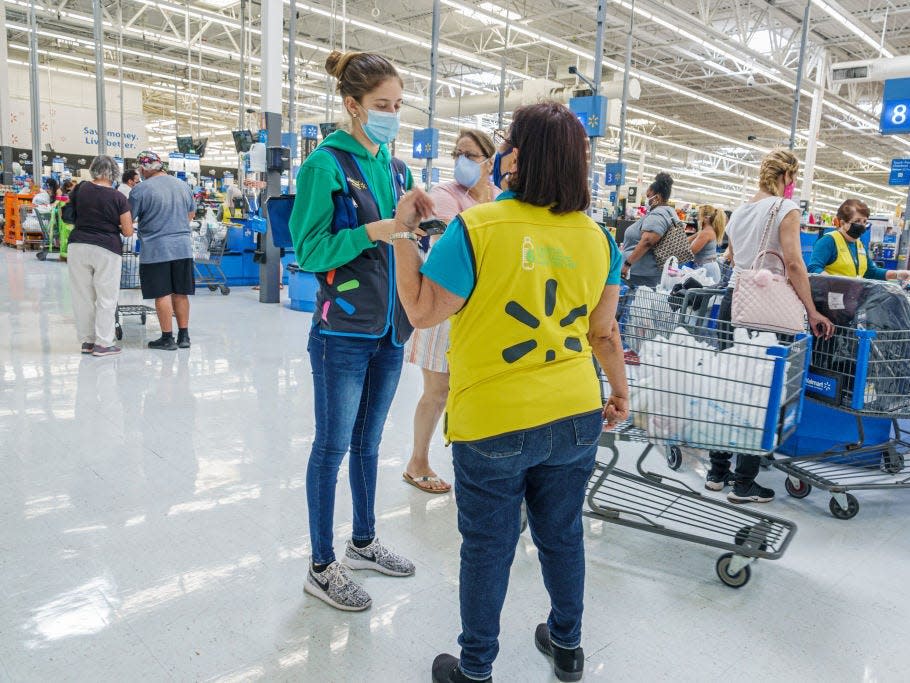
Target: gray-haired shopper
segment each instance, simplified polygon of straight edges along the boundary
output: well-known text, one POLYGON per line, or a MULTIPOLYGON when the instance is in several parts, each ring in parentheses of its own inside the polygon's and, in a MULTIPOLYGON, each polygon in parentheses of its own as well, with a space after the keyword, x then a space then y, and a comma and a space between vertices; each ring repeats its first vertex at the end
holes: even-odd
POLYGON ((119 174, 119 166, 111 156, 99 156, 92 161, 89 170, 93 181, 80 183, 70 197, 76 212, 75 226, 69 238, 68 257, 68 270, 74 315, 82 353, 97 356, 106 356, 120 353, 120 348, 114 345, 115 331, 115 314, 121 275, 122 247, 121 235, 128 237, 134 233, 130 207, 126 198, 112 187, 113 181, 119 174))

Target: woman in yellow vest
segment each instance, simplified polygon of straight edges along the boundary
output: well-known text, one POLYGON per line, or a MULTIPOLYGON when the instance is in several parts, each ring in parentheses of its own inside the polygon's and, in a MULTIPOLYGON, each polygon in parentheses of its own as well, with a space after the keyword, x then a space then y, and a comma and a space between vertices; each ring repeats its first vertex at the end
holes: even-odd
POLYGON ((587 140, 579 120, 563 105, 551 102, 520 107, 494 161, 493 180, 505 190, 495 201, 465 209, 453 220, 423 265, 413 236, 420 218, 432 214, 432 200, 417 190, 400 202, 396 218, 400 229, 393 235, 399 296, 411 322, 421 329, 450 318, 450 386, 445 423, 446 440, 452 442, 459 529, 462 535, 460 579, 461 657, 441 653, 433 663, 433 681, 489 680, 497 652, 500 617, 519 532, 521 504, 524 500, 552 609, 547 623, 538 625, 534 637, 538 649, 551 658, 561 680, 579 680, 585 660, 580 646, 584 588, 582 506, 604 420, 610 426, 628 417, 628 396, 620 337, 615 320, 622 257, 613 239, 583 212, 591 202, 587 179, 587 140), (613 392, 604 408, 591 352, 604 369, 613 392))
POLYGON ((887 270, 879 267, 869 259, 867 252, 860 239, 868 228, 869 207, 859 199, 847 199, 839 208, 837 213, 838 225, 836 230, 821 237, 815 244, 808 269, 809 273, 820 273, 877 280, 910 280, 910 270, 887 270))

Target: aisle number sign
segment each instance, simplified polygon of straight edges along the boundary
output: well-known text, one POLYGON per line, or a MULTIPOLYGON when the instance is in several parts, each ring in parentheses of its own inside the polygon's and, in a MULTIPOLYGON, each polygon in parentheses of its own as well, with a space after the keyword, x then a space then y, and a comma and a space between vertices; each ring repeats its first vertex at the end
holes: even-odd
POLYGON ((416 159, 438 159, 439 130, 434 128, 414 130, 412 146, 412 156, 416 159))
POLYGON ((910 186, 910 159, 893 159, 891 163, 891 169, 888 184, 892 186, 910 186))
POLYGON ((318 140, 319 129, 317 125, 313 124, 306 124, 301 126, 301 137, 305 140, 318 140))
POLYGON ((608 163, 605 167, 604 185, 609 187, 623 185, 625 180, 625 175, 626 163, 608 163))
POLYGON ((910 133, 910 78, 886 80, 884 84, 882 110, 880 121, 880 130, 883 135, 910 133))

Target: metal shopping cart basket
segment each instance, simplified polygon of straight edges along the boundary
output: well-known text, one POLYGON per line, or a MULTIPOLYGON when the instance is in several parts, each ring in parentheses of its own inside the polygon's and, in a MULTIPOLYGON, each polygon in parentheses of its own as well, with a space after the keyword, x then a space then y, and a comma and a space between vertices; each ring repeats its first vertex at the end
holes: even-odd
MULTIPOLYGON (((745 330, 729 333, 707 325, 707 318, 693 313, 692 297, 713 292, 690 291, 677 311, 668 306, 666 294, 643 288, 624 294, 622 338, 626 351, 626 367, 632 400, 630 420, 603 434, 601 442, 613 455, 607 462, 598 461, 588 487, 586 516, 726 551, 716 562, 716 574, 725 585, 738 588, 748 584, 755 559, 778 559, 783 555, 797 528, 791 521, 701 495, 682 482, 644 470, 644 462, 656 444, 734 451, 759 455, 769 453, 793 431, 800 415, 811 340, 803 335, 787 343, 750 338, 745 330), (619 440, 645 443, 633 473, 617 469, 619 440)), ((605 379, 602 383, 605 396, 610 391, 605 379)))
POLYGON ((776 456, 773 465, 787 474, 785 489, 793 497, 806 498, 814 486, 830 493, 829 510, 837 519, 850 519, 859 512, 859 501, 848 491, 855 490, 910 488, 910 468, 907 464, 907 454, 910 450, 910 436, 901 426, 899 419, 910 417, 910 330, 882 331, 837 327, 831 339, 815 341, 805 395, 814 403, 808 407, 813 413, 814 420, 804 419, 793 441, 787 443, 776 456))
MULTIPOLYGON (((122 238, 122 258, 120 290, 136 290, 140 288, 139 267, 139 253, 140 243, 136 236, 128 238, 122 238)), ((145 325, 148 313, 156 314, 155 309, 141 303, 122 303, 122 293, 115 312, 115 334, 117 339, 121 340, 123 336, 121 317, 132 316, 139 316, 141 324, 145 325)))
POLYGON ((36 253, 37 260, 46 261, 48 254, 59 253, 59 235, 56 235, 52 225, 56 218, 54 211, 49 208, 47 211, 35 209, 34 214, 41 231, 43 238, 43 243, 40 249, 36 253))
POLYGON ((222 295, 230 294, 230 288, 227 283, 227 278, 221 266, 228 239, 227 233, 228 227, 221 223, 213 225, 194 221, 193 230, 193 238, 195 283, 200 286, 205 285, 211 291, 220 290, 222 295))

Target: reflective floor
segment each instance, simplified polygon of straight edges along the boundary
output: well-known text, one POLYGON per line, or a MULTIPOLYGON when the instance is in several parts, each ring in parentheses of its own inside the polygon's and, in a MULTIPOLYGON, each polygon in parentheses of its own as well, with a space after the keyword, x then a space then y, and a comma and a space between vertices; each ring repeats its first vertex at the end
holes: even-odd
MULTIPOLYGON (((158 331, 153 317, 143 329, 136 317, 125 320, 122 356, 111 358, 80 357, 72 319, 65 265, 1 247, 0 260, 0 681, 428 681, 430 662, 439 651, 456 652, 458 549, 454 497, 425 495, 400 481, 409 452, 410 420, 420 387, 419 372, 407 366, 388 423, 381 454, 377 513, 381 538, 416 561, 417 575, 407 580, 357 573, 374 600, 372 609, 362 614, 341 613, 301 593, 309 548, 304 490, 305 467, 313 432, 312 390, 305 348, 309 317, 282 306, 258 304, 258 293, 239 287, 226 297, 203 290, 192 300, 192 350, 167 353, 142 349, 158 331)), ((838 521, 827 512, 828 497, 818 491, 802 501, 786 497, 780 473, 764 473, 762 480, 779 490, 773 512, 797 522, 799 531, 783 559, 755 564, 751 583, 739 591, 723 586, 714 575, 715 550, 588 520, 588 573, 583 641, 587 657, 586 680, 651 681, 657 680, 906 681, 910 592, 905 575, 910 557, 910 491, 858 493, 862 508, 854 520, 838 521)), ((496 681, 555 681, 546 661, 532 646, 533 627, 546 616, 547 604, 532 543, 521 538, 502 621, 501 652, 495 666, 496 681)), ((350 530, 350 497, 344 484, 337 489, 337 548, 350 530)), ((433 463, 450 480, 450 454, 439 438, 432 449, 433 463)), ((697 485, 705 466, 688 459, 681 476, 697 485)), ((631 468, 632 448, 622 456, 631 468)))

